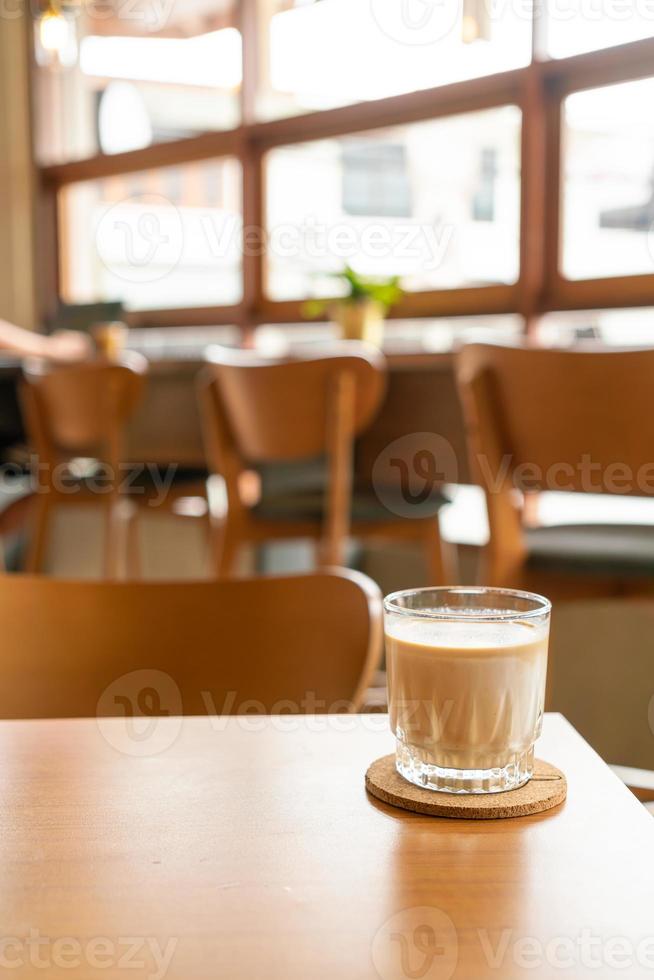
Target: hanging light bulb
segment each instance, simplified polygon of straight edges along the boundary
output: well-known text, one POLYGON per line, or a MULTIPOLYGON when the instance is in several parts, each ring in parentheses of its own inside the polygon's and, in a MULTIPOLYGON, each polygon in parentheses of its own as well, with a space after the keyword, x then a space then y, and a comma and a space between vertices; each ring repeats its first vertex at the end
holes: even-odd
POLYGON ((42 67, 71 67, 76 63, 78 54, 77 35, 75 21, 72 11, 65 8, 55 0, 48 0, 44 8, 37 18, 35 24, 35 52, 37 63, 42 67))
POLYGON ((464 0, 463 5, 462 28, 462 41, 467 44, 480 40, 491 40, 491 27, 488 0, 464 0))

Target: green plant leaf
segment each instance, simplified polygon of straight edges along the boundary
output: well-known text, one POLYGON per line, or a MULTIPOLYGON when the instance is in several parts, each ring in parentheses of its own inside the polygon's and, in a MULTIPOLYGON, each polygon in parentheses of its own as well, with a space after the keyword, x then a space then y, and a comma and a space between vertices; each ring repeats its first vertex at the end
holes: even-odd
POLYGON ((326 313, 327 305, 324 301, 316 300, 311 300, 303 303, 301 310, 302 316, 307 319, 314 319, 326 313))

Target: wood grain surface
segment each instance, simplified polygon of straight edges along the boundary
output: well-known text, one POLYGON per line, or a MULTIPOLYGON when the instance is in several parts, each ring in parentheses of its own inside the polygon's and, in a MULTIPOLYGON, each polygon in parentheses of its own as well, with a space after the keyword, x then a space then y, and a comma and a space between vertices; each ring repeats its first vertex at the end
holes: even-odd
POLYGON ((318 717, 157 719, 156 756, 122 719, 0 722, 0 959, 17 963, 16 977, 155 977, 159 980, 334 980, 406 980, 416 977, 438 980, 650 976, 646 957, 654 958, 654 821, 561 716, 548 716, 537 753, 563 769, 569 781, 567 802, 550 813, 502 821, 439 820, 394 809, 367 796, 363 776, 373 760, 393 749, 384 715, 318 717))

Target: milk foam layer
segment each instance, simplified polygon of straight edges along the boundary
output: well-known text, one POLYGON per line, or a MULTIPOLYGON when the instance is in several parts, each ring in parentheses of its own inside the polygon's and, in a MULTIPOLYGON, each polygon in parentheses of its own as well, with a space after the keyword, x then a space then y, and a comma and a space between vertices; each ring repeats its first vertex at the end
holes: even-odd
POLYGON ((449 769, 490 769, 507 765, 514 756, 529 750, 540 732, 544 699, 548 633, 547 626, 533 624, 528 621, 485 622, 437 621, 403 616, 389 622, 386 631, 390 713, 392 730, 403 742, 420 750, 423 759, 433 765, 449 769))

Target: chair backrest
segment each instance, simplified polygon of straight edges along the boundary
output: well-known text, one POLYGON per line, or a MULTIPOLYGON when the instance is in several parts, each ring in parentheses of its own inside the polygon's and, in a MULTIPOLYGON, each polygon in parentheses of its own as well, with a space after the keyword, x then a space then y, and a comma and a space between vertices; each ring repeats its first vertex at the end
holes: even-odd
POLYGON ((493 479, 496 492, 502 480, 512 479, 522 489, 646 494, 654 492, 654 415, 652 408, 654 385, 654 349, 622 351, 576 350, 554 350, 473 344, 463 348, 457 357, 457 366, 473 455, 473 462, 488 490, 493 479))
POLYGON ((385 360, 381 352, 367 345, 347 341, 338 353, 304 356, 296 359, 272 360, 248 351, 237 351, 226 348, 212 348, 211 362, 207 373, 217 386, 225 418, 238 453, 249 462, 288 461, 318 456, 328 450, 328 427, 339 383, 344 378, 352 378, 353 402, 349 413, 348 434, 352 438, 366 427, 379 407, 385 388, 385 360))
POLYGON ((186 714, 268 712, 318 713, 330 710, 354 710, 359 704, 381 657, 381 596, 375 584, 359 573, 335 571, 326 574, 236 581, 169 583, 74 582, 16 575, 0 579, 0 619, 3 623, 3 655, 0 665, 0 718, 118 716, 139 708, 139 697, 145 698, 145 714, 182 713, 186 714))
POLYGON ((654 704, 652 642, 654 631, 654 607, 651 602, 642 600, 603 600, 568 601, 555 606, 552 622, 548 674, 548 709, 562 712, 608 764, 654 770, 654 704))
POLYGON ((56 452, 83 455, 101 451, 105 456, 111 451, 107 448, 122 438, 124 427, 136 409, 144 390, 147 361, 140 355, 128 352, 117 362, 100 360, 62 367, 40 365, 38 370, 26 372, 21 394, 28 436, 40 455, 52 456, 56 452))

